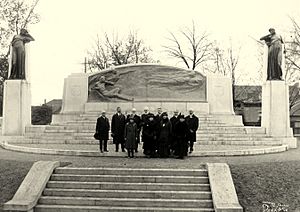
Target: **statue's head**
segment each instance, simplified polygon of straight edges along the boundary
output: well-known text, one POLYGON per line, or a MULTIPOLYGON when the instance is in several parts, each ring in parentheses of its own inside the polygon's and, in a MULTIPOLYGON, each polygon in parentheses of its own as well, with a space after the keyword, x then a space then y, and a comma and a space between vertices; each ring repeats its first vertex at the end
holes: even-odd
POLYGON ((274 28, 270 28, 269 30, 270 34, 275 34, 275 29, 274 28))
POLYGON ((26 29, 22 28, 20 31, 20 34, 23 35, 28 34, 28 31, 26 29))

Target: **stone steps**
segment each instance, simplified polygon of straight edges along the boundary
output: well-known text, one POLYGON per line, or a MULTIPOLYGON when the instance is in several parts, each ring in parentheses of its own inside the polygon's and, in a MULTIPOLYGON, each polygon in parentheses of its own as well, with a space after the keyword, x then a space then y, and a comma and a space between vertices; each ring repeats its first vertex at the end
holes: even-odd
MULTIPOLYGON (((206 139, 206 140, 197 141, 194 145, 230 145, 257 146, 281 146, 282 142, 278 140, 251 140, 253 141, 247 140, 233 140, 229 139, 225 140, 226 139, 220 140, 210 140, 206 139)), ((94 139, 85 140, 69 139, 66 140, 62 139, 56 139, 56 140, 44 138, 43 139, 35 138, 22 138, 22 139, 11 141, 8 142, 11 144, 57 144, 84 145, 94 145, 99 143, 94 139)), ((112 140, 109 140, 109 143, 112 143, 112 140)))
POLYGON ((120 175, 89 175, 87 174, 83 175, 59 174, 54 174, 51 176, 51 180, 58 181, 80 181, 97 182, 101 181, 108 182, 121 182, 154 183, 165 183, 169 182, 178 183, 202 183, 207 184, 208 182, 208 177, 178 176, 142 176, 120 175))
MULTIPOLYGON (((141 169, 143 168, 137 169, 131 169, 130 173, 131 175, 148 176, 148 175, 155 176, 159 176, 163 175, 170 176, 192 176, 197 177, 202 176, 207 177, 208 175, 207 171, 203 165, 202 169, 193 170, 193 169, 190 170, 186 169, 182 170, 162 169, 141 169)), ((81 174, 83 175, 87 173, 90 175, 112 175, 116 173, 116 172, 120 175, 124 175, 128 174, 128 169, 126 168, 116 168, 118 169, 112 168, 73 168, 67 167, 69 168, 56 168, 54 172, 54 174, 81 174)))
POLYGON ((65 181, 49 181, 47 185, 48 188, 62 188, 62 187, 66 189, 93 189, 116 190, 148 190, 146 191, 160 190, 169 191, 167 190, 182 191, 210 191, 210 187, 209 184, 202 184, 176 183, 154 183, 156 184, 150 183, 127 183, 105 182, 87 182, 65 181))
POLYGON ((95 211, 165 211, 169 212, 174 211, 214 211, 212 196, 210 188, 207 170, 204 165, 200 165, 200 169, 161 169, 111 168, 83 168, 61 167, 55 169, 42 194, 34 211, 44 212, 61 211, 59 212, 78 211, 86 212, 95 211))
POLYGON ((43 193, 43 196, 48 196, 71 197, 86 197, 109 198, 136 198, 159 199, 195 199, 199 200, 204 199, 211 199, 211 192, 193 191, 156 191, 149 191, 127 190, 106 190, 76 189, 54 189, 46 188, 43 193))
POLYGON ((55 204, 60 205, 76 205, 87 206, 91 205, 100 206, 134 207, 138 205, 145 207, 168 207, 183 208, 187 207, 194 208, 211 208, 212 205, 211 195, 209 191, 207 196, 202 197, 208 199, 183 199, 185 200, 177 199, 160 199, 134 198, 130 198, 130 194, 127 198, 110 198, 106 197, 102 198, 88 197, 54 197, 44 196, 40 198, 39 202, 40 204, 51 205, 55 204))
POLYGON ((167 208, 159 208, 153 207, 155 208, 143 207, 114 207, 106 206, 108 207, 98 206, 91 206, 69 205, 37 205, 35 208, 35 212, 75 212, 73 211, 80 212, 132 212, 140 212, 144 211, 151 212, 212 212, 215 210, 211 208, 173 208, 175 207, 167 208))

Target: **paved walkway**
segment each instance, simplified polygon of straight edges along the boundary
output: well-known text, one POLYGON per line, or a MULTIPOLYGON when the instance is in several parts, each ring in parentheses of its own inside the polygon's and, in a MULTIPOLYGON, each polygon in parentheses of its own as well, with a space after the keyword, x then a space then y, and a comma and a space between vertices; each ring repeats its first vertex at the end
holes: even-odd
POLYGON ((154 158, 149 159, 147 158, 138 158, 130 159, 126 158, 126 153, 124 153, 124 157, 91 157, 69 156, 47 155, 34 154, 17 152, 5 150, 0 147, 0 160, 9 160, 24 161, 28 161, 32 162, 40 160, 57 160, 66 163, 70 163, 74 166, 81 167, 83 166, 88 167, 98 166, 107 167, 133 167, 174 168, 198 168, 201 164, 209 162, 224 162, 230 164, 247 164, 269 162, 299 161, 300 161, 300 148, 296 149, 292 149, 286 152, 271 154, 248 156, 215 157, 188 157, 184 160, 180 160, 171 158, 166 159, 154 158))

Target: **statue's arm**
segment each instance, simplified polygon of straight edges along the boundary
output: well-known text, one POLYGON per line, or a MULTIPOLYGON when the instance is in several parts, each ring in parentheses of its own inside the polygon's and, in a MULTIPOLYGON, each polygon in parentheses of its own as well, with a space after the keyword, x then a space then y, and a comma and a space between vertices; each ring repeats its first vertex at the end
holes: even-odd
POLYGON ((36 40, 28 33, 27 33, 24 39, 25 42, 29 42, 34 41, 36 40))
POLYGON ((112 85, 113 87, 114 83, 110 81, 106 81, 104 82, 108 85, 112 85))
POLYGON ((260 38, 260 40, 262 40, 266 41, 270 39, 270 34, 267 35, 260 38))

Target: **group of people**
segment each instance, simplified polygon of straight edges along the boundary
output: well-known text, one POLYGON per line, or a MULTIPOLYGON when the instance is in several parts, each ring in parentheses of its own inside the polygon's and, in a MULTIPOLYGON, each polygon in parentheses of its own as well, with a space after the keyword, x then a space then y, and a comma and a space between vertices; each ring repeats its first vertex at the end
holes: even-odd
MULTIPOLYGON (((115 144, 115 151, 118 152, 121 146, 122 153, 127 149, 128 155, 129 158, 133 158, 135 152, 138 152, 138 147, 139 143, 143 142, 143 153, 148 157, 159 157, 161 158, 174 157, 182 159, 194 150, 194 142, 196 142, 196 132, 198 129, 199 123, 199 119, 194 113, 193 109, 189 109, 189 113, 186 117, 176 110, 171 118, 169 118, 167 112, 162 112, 161 108, 157 108, 157 114, 150 113, 148 106, 144 108, 144 112, 140 117, 136 112, 135 108, 132 109, 131 113, 126 116, 123 114, 119 106, 116 113, 112 116, 111 125, 111 135, 113 139, 113 143, 115 144)), ((97 119, 96 132, 94 136, 99 142, 100 148, 100 152, 108 152, 107 146, 107 142, 109 138, 110 124, 105 111, 102 111, 101 116, 97 119)))

